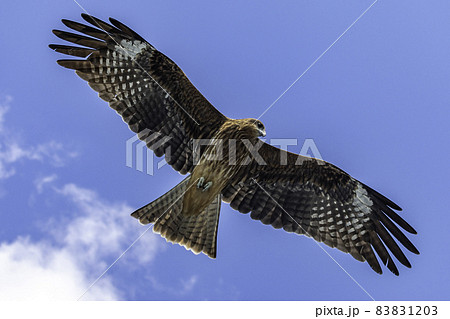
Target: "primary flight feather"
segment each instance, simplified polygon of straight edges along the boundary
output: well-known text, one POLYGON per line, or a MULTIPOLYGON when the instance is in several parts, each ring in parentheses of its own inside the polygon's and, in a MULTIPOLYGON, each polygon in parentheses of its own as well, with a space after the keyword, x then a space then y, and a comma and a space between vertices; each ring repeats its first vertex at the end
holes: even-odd
POLYGON ((330 163, 280 150, 258 139, 266 134, 264 125, 257 119, 230 119, 213 107, 193 85, 177 65, 131 29, 115 19, 110 18, 110 24, 86 14, 81 15, 91 26, 63 19, 64 25, 82 34, 53 30, 55 36, 79 46, 51 44, 50 48, 58 52, 84 59, 57 60, 61 66, 75 70, 123 119, 138 136, 158 156, 162 156, 175 170, 189 176, 164 195, 131 214, 143 224, 154 223, 153 230, 168 240, 182 245, 196 253, 202 252, 212 258, 216 257, 217 231, 221 202, 225 201, 241 213, 249 213, 252 218, 286 231, 306 235, 349 254, 359 261, 367 261, 374 271, 383 273, 376 254, 392 273, 399 274, 391 254, 406 267, 412 267, 397 242, 413 253, 420 253, 401 230, 416 234, 415 230, 394 211, 402 210, 398 205, 330 163))

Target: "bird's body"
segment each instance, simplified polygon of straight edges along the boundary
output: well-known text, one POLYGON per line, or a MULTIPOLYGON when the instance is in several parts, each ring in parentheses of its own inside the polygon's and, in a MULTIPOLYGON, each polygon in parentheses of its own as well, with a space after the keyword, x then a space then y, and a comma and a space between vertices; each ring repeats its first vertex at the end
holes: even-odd
POLYGON ((263 133, 254 128, 254 123, 260 122, 255 119, 245 119, 241 120, 227 119, 218 132, 211 140, 205 141, 207 145, 199 160, 199 162, 194 168, 184 198, 185 213, 188 215, 197 214, 205 209, 214 199, 218 195, 222 193, 225 188, 234 178, 238 174, 240 169, 245 169, 246 165, 243 161, 250 160, 252 155, 244 145, 244 141, 253 145, 257 142, 258 136, 263 133), (201 187, 197 187, 200 179, 206 184, 211 183, 206 191, 201 187))
POLYGON ((115 19, 110 18, 111 24, 85 14, 81 15, 91 26, 63 19, 65 25, 81 34, 53 30, 56 36, 80 46, 50 45, 55 51, 83 59, 58 60, 60 65, 76 71, 123 119, 142 141, 159 156, 165 156, 166 161, 178 172, 189 175, 183 181, 161 197, 131 214, 143 224, 154 223, 153 230, 168 240, 180 244, 197 253, 202 252, 215 259, 217 231, 221 202, 227 202, 233 208, 275 228, 282 228, 286 231, 306 235, 349 254, 359 261, 366 261, 378 274, 382 271, 375 252, 390 271, 398 275, 398 270, 391 257, 390 252, 405 266, 411 266, 396 241, 413 253, 420 253, 399 228, 415 234, 415 230, 393 210, 402 210, 392 201, 333 165, 324 161, 295 154, 274 147, 257 138, 265 135, 265 128, 258 119, 230 119, 214 108, 192 84, 178 66, 131 29, 115 19))

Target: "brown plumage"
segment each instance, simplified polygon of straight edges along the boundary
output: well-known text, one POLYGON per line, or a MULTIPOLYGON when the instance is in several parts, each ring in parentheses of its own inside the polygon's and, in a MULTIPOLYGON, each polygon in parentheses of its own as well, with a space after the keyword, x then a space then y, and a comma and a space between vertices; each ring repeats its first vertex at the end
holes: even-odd
POLYGON ((358 260, 367 262, 377 273, 383 273, 376 255, 388 269, 398 276, 398 271, 390 254, 407 267, 411 266, 396 241, 413 253, 420 253, 398 227, 416 235, 415 230, 393 210, 402 210, 396 204, 335 166, 326 162, 283 151, 261 141, 258 137, 266 135, 263 124, 257 119, 234 120, 226 117, 211 105, 192 84, 178 66, 131 29, 115 19, 110 18, 111 25, 87 14, 81 15, 91 26, 63 19, 64 25, 84 35, 55 30, 54 35, 80 46, 50 45, 55 51, 84 59, 58 60, 59 65, 76 71, 123 119, 157 156, 163 156, 174 169, 182 174, 191 173, 188 177, 163 196, 131 214, 143 224, 154 223, 154 230, 168 240, 182 245, 196 253, 203 252, 212 258, 216 258, 216 240, 221 201, 229 202, 231 207, 242 213, 249 213, 252 218, 286 231, 306 235, 351 255, 358 260), (207 145, 195 144, 208 139, 207 145))

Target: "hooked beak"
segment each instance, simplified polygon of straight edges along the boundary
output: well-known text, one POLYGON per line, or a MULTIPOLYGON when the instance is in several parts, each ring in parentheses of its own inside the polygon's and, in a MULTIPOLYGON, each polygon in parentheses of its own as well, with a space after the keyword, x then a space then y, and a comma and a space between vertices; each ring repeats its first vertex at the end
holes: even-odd
POLYGON ((261 137, 265 137, 266 135, 266 134, 265 130, 259 130, 259 136, 261 137))

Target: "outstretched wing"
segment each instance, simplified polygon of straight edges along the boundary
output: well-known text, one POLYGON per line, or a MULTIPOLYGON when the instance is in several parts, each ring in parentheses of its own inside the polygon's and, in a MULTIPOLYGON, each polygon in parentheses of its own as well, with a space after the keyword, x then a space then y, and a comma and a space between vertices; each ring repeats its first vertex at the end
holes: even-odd
POLYGON ((54 34, 62 39, 81 46, 72 46, 51 44, 50 48, 58 52, 84 59, 57 60, 61 66, 72 69, 94 89, 123 119, 138 136, 158 156, 164 155, 167 162, 176 170, 183 174, 191 171, 193 166, 192 139, 211 138, 227 118, 211 105, 193 85, 178 66, 173 61, 157 50, 134 31, 117 20, 110 18, 111 25, 87 14, 82 14, 82 18, 95 27, 67 20, 61 20, 68 27, 85 35, 81 35, 53 29, 54 34))
POLYGON ((367 261, 374 271, 381 274, 382 270, 375 255, 374 250, 389 270, 398 276, 398 270, 387 249, 405 266, 412 267, 393 237, 411 252, 419 254, 416 248, 397 226, 401 227, 408 232, 416 234, 415 230, 393 210, 401 210, 401 208, 379 193, 353 178, 335 166, 326 162, 283 151, 259 140, 261 147, 259 153, 265 163, 254 161, 231 183, 223 191, 223 200, 230 203, 231 207, 243 213, 250 213, 251 218, 259 220, 276 228, 282 228, 287 231, 306 235, 349 254, 360 261, 367 261))

